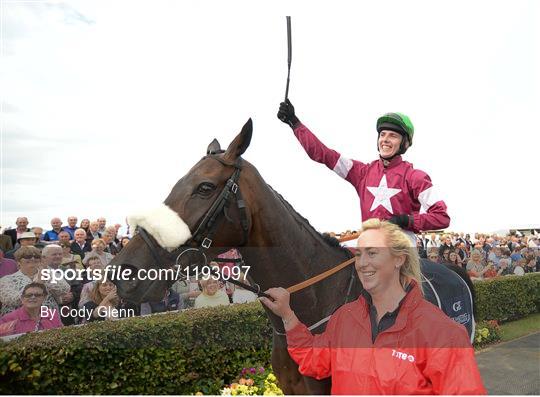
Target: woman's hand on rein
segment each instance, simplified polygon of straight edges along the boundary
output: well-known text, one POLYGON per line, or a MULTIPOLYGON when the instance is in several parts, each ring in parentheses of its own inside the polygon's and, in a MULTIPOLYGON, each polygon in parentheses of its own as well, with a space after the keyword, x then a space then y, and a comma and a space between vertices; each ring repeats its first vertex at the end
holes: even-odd
POLYGON ((259 298, 273 313, 284 319, 286 319, 294 313, 290 307, 290 293, 285 289, 280 287, 278 288, 271 288, 264 292, 272 297, 275 301, 272 301, 267 298, 263 297, 259 298))

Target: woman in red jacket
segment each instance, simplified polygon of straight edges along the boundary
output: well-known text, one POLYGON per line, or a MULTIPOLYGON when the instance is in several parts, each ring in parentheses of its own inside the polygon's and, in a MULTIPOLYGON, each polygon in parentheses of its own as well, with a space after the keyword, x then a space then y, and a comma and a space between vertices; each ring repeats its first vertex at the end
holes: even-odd
POLYGON ((420 284, 420 270, 418 256, 405 233, 394 224, 376 219, 365 221, 359 238, 355 266, 364 289, 359 299, 343 306, 335 312, 323 334, 312 335, 305 325, 299 321, 289 304, 289 294, 284 288, 272 288, 265 292, 275 300, 261 299, 274 313, 282 318, 286 329, 289 355, 298 363, 300 372, 304 375, 320 379, 332 376, 332 394, 486 394, 465 327, 447 317, 440 309, 423 299, 420 284))

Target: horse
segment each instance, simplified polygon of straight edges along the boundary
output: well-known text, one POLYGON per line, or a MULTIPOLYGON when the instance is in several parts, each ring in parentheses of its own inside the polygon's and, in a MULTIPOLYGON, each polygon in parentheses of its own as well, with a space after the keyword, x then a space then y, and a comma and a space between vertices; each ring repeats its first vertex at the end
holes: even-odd
MULTIPOLYGON (((181 256, 191 250, 197 250, 213 258, 235 246, 239 250, 245 263, 250 266, 248 278, 261 291, 277 286, 288 287, 302 282, 352 258, 351 251, 339 245, 336 240, 320 233, 265 181, 254 166, 242 157, 251 141, 253 127, 250 119, 224 151, 215 138, 207 148, 207 154, 183 177, 177 182, 164 202, 155 209, 129 218, 131 228, 137 227, 139 231, 130 242, 110 263, 133 272, 154 267, 173 267, 181 256)), ((336 309, 345 303, 357 299, 363 289, 353 266, 348 266, 323 280, 292 294, 291 306, 301 321, 315 333, 323 333, 328 319, 336 309)), ((296 363, 289 357, 282 320, 264 307, 273 329, 272 365, 284 394, 330 394, 331 379, 317 380, 300 374, 296 363)), ((160 299, 171 281, 163 280, 152 281, 135 279, 130 280, 116 279, 115 283, 120 297, 133 302, 155 301, 160 299)), ((438 271, 452 272, 437 264, 430 264, 439 267, 438 271)), ((436 304, 439 298, 432 297, 431 301, 436 304)))

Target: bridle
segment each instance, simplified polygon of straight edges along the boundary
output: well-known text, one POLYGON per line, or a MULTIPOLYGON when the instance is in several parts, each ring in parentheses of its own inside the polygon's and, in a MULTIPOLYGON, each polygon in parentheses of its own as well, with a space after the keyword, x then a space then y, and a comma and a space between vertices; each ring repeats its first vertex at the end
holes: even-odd
MULTIPOLYGON (((216 151, 202 158, 211 158, 226 166, 234 167, 234 171, 217 197, 211 206, 201 218, 191 238, 170 253, 158 245, 150 234, 143 227, 138 227, 137 231, 149 249, 156 264, 161 263, 163 255, 172 262, 173 258, 176 266, 180 266, 179 262, 182 256, 189 252, 196 252, 201 255, 202 261, 202 265, 208 265, 206 251, 211 247, 215 233, 221 221, 225 218, 230 222, 235 222, 228 216, 228 211, 232 201, 235 201, 240 215, 240 224, 243 233, 242 242, 237 246, 242 247, 247 243, 249 228, 246 206, 238 183, 242 167, 242 158, 238 157, 234 163, 230 163, 215 155, 223 153, 223 151, 216 151)), ((259 285, 252 286, 230 278, 228 281, 261 296, 270 297, 261 292, 259 285)), ((228 260, 218 259, 217 262, 238 262, 238 260, 228 260)))
MULTIPOLYGON (((224 151, 218 151, 207 155, 202 159, 211 158, 226 166, 231 166, 235 168, 222 190, 212 205, 202 217, 190 239, 170 253, 155 243, 154 240, 144 228, 138 227, 138 233, 148 247, 157 265, 161 262, 160 251, 170 259, 175 258, 175 265, 178 266, 179 259, 187 252, 198 252, 201 256, 205 266, 207 263, 207 257, 205 252, 211 247, 214 235, 221 220, 225 218, 230 222, 234 221, 226 214, 234 197, 240 214, 240 224, 243 231, 243 241, 238 247, 244 246, 247 242, 249 227, 246 208, 238 182, 242 168, 242 160, 239 156, 235 163, 229 163, 214 154, 220 154, 224 151)), ((286 289, 291 293, 301 290, 320 281, 354 263, 354 258, 351 258, 329 270, 298 284, 292 286, 286 289)), ((258 296, 273 300, 273 298, 261 291, 260 287, 257 283, 252 286, 231 278, 227 281, 254 293, 258 296)), ((353 267, 344 303, 348 303, 355 278, 355 271, 353 267)), ((308 328, 311 330, 315 329, 327 322, 330 315, 308 328)), ((238 260, 216 259, 217 262, 238 262, 238 260)), ((274 328, 275 333, 279 335, 283 334, 274 328)), ((212 273, 218 276, 220 274, 212 273)))

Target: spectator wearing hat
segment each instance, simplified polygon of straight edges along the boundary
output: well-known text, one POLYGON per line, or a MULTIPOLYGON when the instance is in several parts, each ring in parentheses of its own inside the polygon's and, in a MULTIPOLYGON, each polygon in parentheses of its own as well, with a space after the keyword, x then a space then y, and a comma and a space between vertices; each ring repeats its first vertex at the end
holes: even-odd
POLYGON ((27 217, 18 217, 16 220, 16 227, 15 229, 11 229, 5 230, 3 234, 8 236, 11 237, 12 245, 14 247, 21 234, 28 231, 30 231, 27 226, 28 226, 28 221, 27 217))
POLYGON ((92 250, 90 242, 86 240, 87 234, 84 229, 80 228, 75 231, 74 236, 74 240, 71 244, 71 253, 78 255, 84 260, 85 253, 89 252, 92 250))
POLYGON ((62 222, 60 218, 56 217, 55 217, 51 219, 51 223, 52 229, 46 232, 44 236, 44 241, 56 241, 60 240, 58 235, 62 230, 62 222))
POLYGON ((60 301, 60 297, 68 293, 70 288, 66 281, 62 279, 52 284, 52 279, 46 280, 43 276, 42 271, 45 267, 41 261, 41 252, 38 248, 31 246, 23 246, 15 253, 15 259, 19 267, 19 271, 10 275, 0 278, 0 315, 6 314, 16 309, 21 306, 21 293, 24 287, 33 282, 41 282, 45 284, 47 288, 48 294, 43 304, 53 309, 58 309, 58 304, 57 300, 60 301))
POLYGON ((42 313, 41 307, 47 295, 47 290, 44 284, 32 282, 26 285, 23 289, 21 295, 22 306, 19 308, 1 317, 0 318, 0 336, 19 334, 62 327, 62 322, 61 322, 57 311, 48 310, 47 314, 42 313))
POLYGON ((15 260, 7 258, 4 257, 4 253, 0 248, 0 278, 14 273, 18 271, 18 268, 16 263, 15 260))
POLYGON ((27 246, 35 246, 36 242, 37 238, 36 240, 35 234, 30 231, 21 234, 17 241, 17 243, 13 249, 5 253, 6 258, 13 259, 14 259, 15 255, 19 248, 27 246))
POLYGON ((67 218, 68 226, 64 226, 62 229, 70 234, 70 240, 73 240, 75 231, 78 229, 77 224, 78 220, 76 216, 70 216, 67 218))

